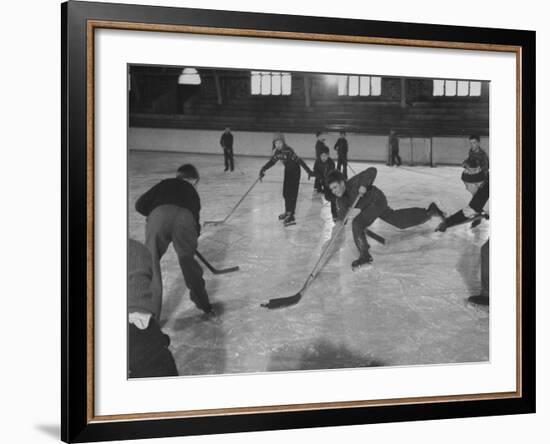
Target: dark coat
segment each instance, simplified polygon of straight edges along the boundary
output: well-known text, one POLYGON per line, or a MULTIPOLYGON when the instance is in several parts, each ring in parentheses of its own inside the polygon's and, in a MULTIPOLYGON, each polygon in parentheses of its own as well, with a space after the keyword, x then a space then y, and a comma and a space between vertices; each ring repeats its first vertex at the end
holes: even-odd
POLYGON ((161 205, 174 205, 179 207, 188 209, 192 214, 198 227, 200 227, 200 216, 201 204, 199 196, 195 188, 189 183, 184 180, 176 178, 170 178, 162 181, 143 194, 136 202, 135 207, 140 214, 147 216, 157 207, 161 205))
POLYGON ((377 169, 373 167, 370 167, 349 179, 346 183, 346 189, 344 195, 341 197, 337 198, 337 202, 338 218, 343 219, 349 208, 356 198, 360 187, 364 186, 367 190, 364 196, 360 198, 355 207, 362 211, 378 199, 384 196, 381 190, 374 186, 373 184, 377 174, 377 169))
POLYGON ((220 145, 225 149, 232 149, 234 140, 233 136, 230 132, 226 133, 224 132, 221 137, 220 140, 220 145))
POLYGON ((345 159, 347 158, 348 152, 348 143, 346 138, 344 137, 340 137, 337 141, 334 147, 334 149, 338 154, 338 158, 345 159))

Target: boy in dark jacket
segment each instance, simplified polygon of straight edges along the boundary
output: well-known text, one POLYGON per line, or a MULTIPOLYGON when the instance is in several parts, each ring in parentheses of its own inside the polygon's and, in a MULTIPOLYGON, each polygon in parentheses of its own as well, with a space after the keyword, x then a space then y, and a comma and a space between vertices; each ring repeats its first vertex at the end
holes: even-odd
POLYGON ((346 134, 344 131, 340 131, 340 136, 334 146, 334 149, 337 153, 337 171, 342 172, 342 173, 347 181, 348 176, 347 174, 348 152, 348 143, 346 138, 346 134))
POLYGON ((476 163, 487 178, 489 174, 489 158, 486 152, 481 148, 480 143, 480 137, 476 135, 471 135, 469 138, 470 148, 467 159, 463 162, 463 166, 467 169, 469 165, 476 163))
MULTIPOLYGON (((316 133, 317 140, 315 146, 316 161, 320 159, 321 153, 325 152, 329 152, 329 148, 325 143, 325 137, 323 132, 320 131, 316 133)), ((321 178, 316 177, 314 181, 314 191, 321 193, 322 189, 321 178)))
POLYGON ((179 375, 172 354, 168 348, 171 339, 161 331, 159 324, 161 302, 157 300, 151 289, 152 275, 153 275, 151 254, 145 245, 133 239, 128 239, 128 299, 127 303, 128 317, 128 378, 175 376, 179 375))
POLYGON ((234 170, 233 147, 234 138, 229 128, 225 128, 224 132, 220 139, 220 144, 223 150, 224 156, 225 172, 229 169, 232 171, 234 170))
POLYGON ((141 214, 147 217, 146 230, 146 244, 152 254, 153 264, 153 278, 152 289, 158 304, 162 301, 162 281, 160 261, 171 242, 174 246, 185 282, 190 291, 190 298, 198 308, 208 314, 213 314, 203 278, 203 270, 194 258, 200 232, 200 213, 201 205, 199 196, 195 188, 199 180, 198 170, 192 164, 185 164, 178 169, 177 177, 161 181, 140 197, 136 202, 136 210, 141 214))
POLYGON ((297 155, 292 148, 286 145, 283 133, 276 133, 273 138, 273 144, 274 150, 271 158, 261 169, 259 175, 261 179, 265 176, 265 172, 280 160, 284 163, 283 197, 285 201, 285 212, 279 216, 279 220, 282 220, 285 226, 287 226, 295 224, 295 211, 300 182, 301 171, 300 167, 304 169, 308 174, 308 179, 314 174, 304 161, 297 155))
POLYGON ((336 200, 327 184, 327 179, 330 173, 336 169, 334 161, 329 157, 329 151, 324 151, 320 154, 320 158, 315 162, 313 170, 316 178, 320 178, 321 184, 320 190, 324 195, 326 200, 330 202, 331 206, 331 211, 333 219, 337 219, 336 200))
POLYGON ((433 216, 437 216, 443 219, 445 214, 432 202, 427 209, 417 207, 394 210, 388 206, 387 200, 383 192, 373 185, 377 172, 376 168, 371 167, 346 181, 342 174, 336 171, 329 174, 328 184, 332 192, 337 198, 338 219, 343 219, 349 208, 359 193, 361 197, 355 207, 360 210, 359 214, 353 219, 352 228, 354 240, 360 254, 359 258, 352 262, 352 270, 373 261, 372 257, 369 252, 370 247, 367 241, 365 230, 378 218, 400 229, 404 229, 425 223, 433 216))

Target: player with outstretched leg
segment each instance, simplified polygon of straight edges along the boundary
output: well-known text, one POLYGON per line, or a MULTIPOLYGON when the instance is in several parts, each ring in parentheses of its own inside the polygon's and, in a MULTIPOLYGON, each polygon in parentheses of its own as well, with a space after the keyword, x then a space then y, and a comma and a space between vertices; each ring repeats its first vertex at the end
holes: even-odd
POLYGON ((338 218, 342 218, 359 193, 362 196, 355 207, 359 212, 352 221, 352 228, 354 240, 359 252, 359 258, 351 263, 353 271, 366 264, 370 264, 373 259, 369 251, 370 247, 366 237, 366 229, 378 218, 400 229, 404 229, 423 224, 434 216, 444 219, 444 214, 435 203, 431 203, 427 208, 414 207, 395 210, 389 207, 384 193, 373 184, 377 174, 376 168, 371 167, 346 181, 342 173, 335 171, 330 174, 327 181, 331 191, 337 198, 337 206, 338 218))

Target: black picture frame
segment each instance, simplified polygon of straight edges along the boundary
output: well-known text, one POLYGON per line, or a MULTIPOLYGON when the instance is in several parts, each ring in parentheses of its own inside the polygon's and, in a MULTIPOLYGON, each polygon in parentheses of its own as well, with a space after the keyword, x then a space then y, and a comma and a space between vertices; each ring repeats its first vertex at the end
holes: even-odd
POLYGON ((70 1, 61 5, 62 102, 62 325, 62 388, 61 435, 64 442, 84 442, 299 428, 528 413, 535 412, 535 32, 527 31, 373 21, 146 6, 70 1), (148 24, 179 25, 289 33, 379 38, 418 41, 456 42, 496 45, 509 45, 520 48, 521 60, 519 74, 521 79, 520 102, 521 135, 519 142, 521 188, 521 255, 519 259, 521 284, 520 326, 521 370, 520 374, 521 394, 511 398, 439 401, 352 407, 262 412, 242 412, 226 415, 115 420, 96 420, 90 413, 90 375, 89 346, 94 327, 89 315, 94 312, 87 297, 90 290, 90 247, 94 237, 91 228, 90 189, 93 185, 88 147, 90 143, 87 81, 90 74, 87 47, 90 20, 148 24))

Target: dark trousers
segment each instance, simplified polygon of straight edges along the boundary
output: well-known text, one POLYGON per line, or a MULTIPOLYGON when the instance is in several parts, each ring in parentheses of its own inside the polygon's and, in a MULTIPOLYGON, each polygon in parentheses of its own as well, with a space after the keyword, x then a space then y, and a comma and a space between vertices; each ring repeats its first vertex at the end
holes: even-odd
POLYGON ((283 196, 285 203, 285 212, 293 214, 295 213, 297 200, 299 189, 300 183, 301 171, 299 167, 285 167, 284 179, 283 186, 283 196))
POLYGON ((230 148, 225 148, 223 149, 224 155, 224 160, 225 170, 229 169, 233 172, 234 168, 233 149, 232 147, 230 148))
MULTIPOLYGON (((153 277, 151 287, 160 305, 162 300, 162 278, 160 262, 168 247, 172 242, 176 252, 185 283, 190 291, 190 298, 199 309, 208 312, 211 308, 203 277, 203 270, 197 262, 194 257, 198 242, 198 234, 196 224, 193 216, 189 210, 172 205, 161 205, 154 209, 147 218, 146 231, 146 244, 152 254, 153 264, 153 277)), ((158 307, 157 313, 161 313, 161 307, 158 307)))
POLYGON ((404 229, 424 223, 430 219, 430 215, 427 209, 414 207, 395 210, 388 207, 386 198, 383 194, 379 194, 372 204, 365 208, 353 219, 352 226, 353 237, 360 254, 366 254, 370 247, 367 241, 365 231, 378 217, 387 223, 400 229, 404 229))
POLYGON ((315 177, 314 184, 314 190, 321 192, 322 192, 322 179, 317 177, 315 177))
POLYGON ((295 212, 297 200, 296 198, 286 198, 284 199, 285 203, 285 212, 288 213, 294 214, 295 212))
POLYGON ((390 162, 390 166, 392 166, 395 164, 398 166, 400 166, 402 162, 401 158, 399 154, 399 151, 392 151, 391 153, 390 162))
POLYGON ((169 337, 163 333, 154 318, 151 318, 148 328, 144 330, 138 329, 134 324, 128 324, 128 378, 135 378, 177 376, 178 372, 172 354, 168 348, 170 341, 169 337))
POLYGON ((342 172, 342 173, 347 181, 348 176, 347 173, 347 169, 348 161, 347 156, 339 156, 337 162, 337 171, 342 172))
POLYGON ((489 239, 481 246, 481 296, 489 297, 489 239))

